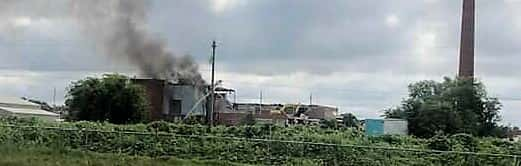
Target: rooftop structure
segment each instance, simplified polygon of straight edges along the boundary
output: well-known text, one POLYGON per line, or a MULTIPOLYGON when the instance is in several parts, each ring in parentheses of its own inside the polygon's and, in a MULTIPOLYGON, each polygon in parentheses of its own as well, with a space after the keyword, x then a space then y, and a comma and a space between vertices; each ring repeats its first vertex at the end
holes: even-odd
POLYGON ((42 110, 40 105, 29 102, 24 100, 20 98, 12 97, 0 97, 0 115, 5 116, 28 117, 34 117, 39 118, 44 120, 55 121, 59 121, 60 118, 58 114, 51 112, 43 110, 42 110))

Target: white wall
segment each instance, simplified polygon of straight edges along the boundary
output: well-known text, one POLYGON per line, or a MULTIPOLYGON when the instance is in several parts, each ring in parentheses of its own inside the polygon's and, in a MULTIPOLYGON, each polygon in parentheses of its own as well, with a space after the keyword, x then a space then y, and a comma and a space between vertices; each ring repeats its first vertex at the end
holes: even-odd
POLYGON ((407 125, 408 125, 407 121, 403 120, 384 120, 384 134, 387 135, 407 135, 408 133, 408 129, 407 125))

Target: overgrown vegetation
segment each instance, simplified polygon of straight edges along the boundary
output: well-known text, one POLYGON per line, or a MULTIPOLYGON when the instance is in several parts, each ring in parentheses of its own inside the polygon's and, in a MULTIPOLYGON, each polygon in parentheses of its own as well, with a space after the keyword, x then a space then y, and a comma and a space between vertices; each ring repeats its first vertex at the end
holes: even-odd
POLYGON ((5 144, 0 144, 0 165, 17 166, 90 166, 94 165, 99 166, 112 166, 116 165, 127 166, 141 166, 145 165, 166 166, 174 165, 181 166, 220 166, 239 165, 231 163, 220 161, 185 160, 167 157, 159 158, 153 158, 142 156, 130 156, 122 154, 105 154, 68 149, 64 149, 63 147, 54 147, 54 148, 35 146, 17 146, 5 144))
POLYGON ((30 146, 62 147, 87 151, 156 157, 167 156, 185 159, 208 159, 250 164, 279 165, 473 165, 515 165, 513 157, 502 156, 479 155, 464 153, 439 153, 424 151, 411 151, 402 149, 446 150, 521 155, 521 143, 513 143, 494 138, 477 138, 470 135, 457 135, 449 137, 442 136, 431 139, 421 139, 408 136, 393 136, 367 137, 361 132, 352 128, 329 129, 318 126, 299 126, 283 127, 267 125, 237 126, 228 127, 220 126, 212 127, 161 122, 155 122, 148 124, 124 125, 116 125, 105 123, 83 122, 48 123, 31 120, 15 119, 0 119, 0 124, 5 125, 28 126, 37 126, 41 128, 0 127, 0 142, 8 144, 30 146), (271 141, 247 140, 246 138, 282 140, 286 141, 271 141), (55 127, 60 129, 44 129, 40 127, 55 127), (387 149, 373 148, 369 147, 392 147, 387 149), (315 144, 297 142, 293 141, 315 142, 315 144), (339 144, 335 146, 321 143, 339 144))
POLYGON ((101 78, 91 78, 91 77, 81 80, 72 83, 68 90, 65 103, 70 110, 67 119, 72 120, 79 120, 96 121, 100 122, 107 121, 111 123, 119 124, 136 123, 147 121, 147 108, 148 104, 145 95, 144 89, 138 85, 132 84, 127 76, 116 74, 106 74, 101 78))
POLYGON ((488 96, 483 84, 477 80, 463 78, 451 79, 447 77, 441 82, 431 81, 422 81, 409 85, 409 96, 402 102, 401 106, 391 109, 385 110, 385 117, 390 118, 399 118, 408 120, 409 133, 419 137, 429 138, 439 134, 450 135, 460 133, 466 133, 478 136, 494 136, 496 137, 505 136, 505 128, 498 125, 500 119, 499 112, 501 105, 497 98, 493 98, 488 96))

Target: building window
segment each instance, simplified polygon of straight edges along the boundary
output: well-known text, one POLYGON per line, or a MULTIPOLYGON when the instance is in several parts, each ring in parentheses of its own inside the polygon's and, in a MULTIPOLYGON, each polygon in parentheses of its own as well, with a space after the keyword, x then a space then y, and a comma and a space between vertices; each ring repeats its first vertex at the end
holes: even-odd
POLYGON ((181 115, 182 111, 182 109, 181 100, 171 100, 170 105, 169 115, 177 116, 181 115))

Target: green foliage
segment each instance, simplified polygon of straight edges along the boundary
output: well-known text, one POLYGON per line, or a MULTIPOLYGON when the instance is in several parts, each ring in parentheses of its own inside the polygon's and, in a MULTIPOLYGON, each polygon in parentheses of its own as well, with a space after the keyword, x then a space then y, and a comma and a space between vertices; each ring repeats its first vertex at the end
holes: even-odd
POLYGON ((149 124, 117 125, 106 123, 84 122, 72 122, 56 123, 14 118, 0 119, 0 125, 6 124, 20 126, 54 127, 65 130, 34 128, 22 128, 0 127, 0 144, 6 144, 31 147, 36 146, 44 146, 59 150, 64 148, 103 153, 111 153, 160 158, 164 156, 186 159, 209 160, 217 160, 238 163, 268 165, 474 165, 513 165, 513 158, 505 157, 468 155, 449 153, 433 153, 410 151, 398 149, 431 149, 508 154, 521 154, 521 143, 512 143, 493 138, 476 138, 470 135, 461 134, 450 136, 441 136, 437 139, 426 140, 407 136, 393 136, 365 137, 363 133, 353 128, 328 129, 317 126, 296 126, 284 127, 273 125, 230 126, 232 127, 219 126, 213 127, 163 122, 153 122, 149 124), (245 138, 260 139, 286 140, 288 142, 244 140, 245 138), (375 146, 382 147, 393 147, 390 150, 371 148, 375 146), (295 141, 314 142, 315 144, 293 142, 295 141), (341 146, 326 145, 322 143, 345 145, 341 146), (355 147, 350 145, 359 145, 355 147))
POLYGON ((473 152, 477 151, 478 147, 479 141, 472 136, 473 135, 465 134, 456 134, 451 136, 437 135, 434 137, 430 139, 428 146, 429 148, 434 150, 449 151, 460 151, 473 152))
POLYGON ((138 85, 132 84, 126 76, 115 74, 106 74, 101 78, 88 78, 74 82, 69 87, 65 102, 70 111, 67 119, 72 120, 79 120, 96 121, 101 122, 106 121, 117 124, 134 123, 143 122, 147 120, 147 102, 144 89, 138 85))
POLYGON ((327 120, 323 119, 321 120, 320 121, 320 126, 323 128, 334 129, 338 129, 338 127, 339 127, 337 122, 336 119, 327 120))
POLYGON ((204 116, 188 116, 188 117, 182 120, 181 123, 188 124, 193 124, 191 125, 200 124, 204 124, 205 118, 204 120, 204 116))
POLYGON ((220 161, 194 160, 183 160, 169 157, 157 158, 153 158, 141 156, 130 156, 122 154, 105 154, 68 149, 61 147, 56 147, 52 148, 37 146, 17 146, 10 144, 0 144, 0 165, 33 166, 89 166, 93 165, 102 166, 112 166, 116 165, 135 166, 149 165, 152 163, 156 166, 183 165, 198 166, 212 166, 219 165, 221 166, 240 165, 232 163, 220 161))
POLYGON ((429 142, 428 146, 430 149, 444 151, 449 151, 452 149, 452 145, 451 142, 446 136, 442 135, 437 135, 433 137, 432 137, 429 142))
POLYGON ((460 145, 456 147, 453 146, 452 150, 455 151, 461 151, 474 152, 476 151, 478 146, 478 142, 472 135, 466 134, 456 134, 449 137, 449 139, 456 145, 460 145))
POLYGON ((479 136, 501 136, 500 130, 497 123, 500 119, 499 112, 501 105, 497 99, 488 97, 484 85, 480 82, 470 79, 455 79, 445 78, 443 82, 427 81, 422 81, 409 85, 409 96, 403 101, 400 107, 385 110, 385 117, 390 118, 400 118, 408 120, 409 128, 410 133, 416 136, 427 138, 435 136, 438 133, 447 134, 466 133, 479 136))

